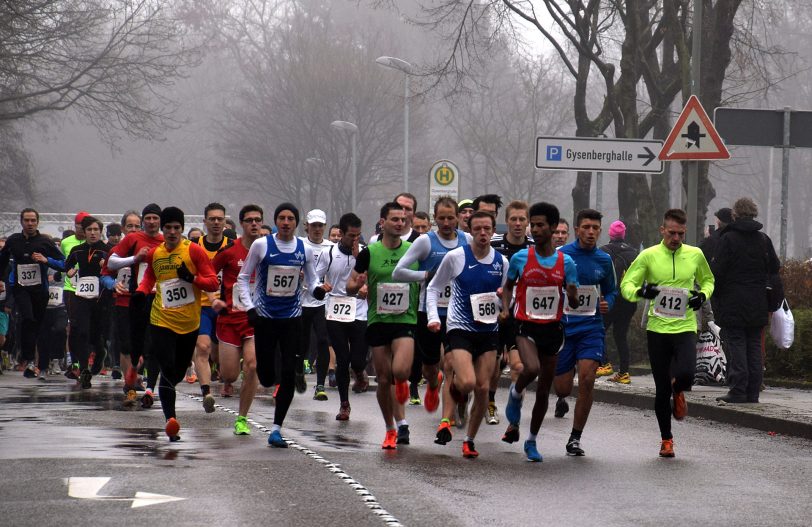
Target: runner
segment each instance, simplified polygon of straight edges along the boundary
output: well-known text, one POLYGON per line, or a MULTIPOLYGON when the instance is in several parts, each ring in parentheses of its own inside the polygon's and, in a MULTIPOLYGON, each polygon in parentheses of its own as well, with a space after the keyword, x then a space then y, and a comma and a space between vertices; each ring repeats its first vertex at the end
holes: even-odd
MULTIPOLYGON (((417 238, 397 264, 392 274, 392 278, 400 282, 416 282, 420 284, 419 302, 415 335, 417 353, 415 356, 410 381, 415 390, 420 379, 422 365, 422 375, 428 382, 425 398, 425 407, 428 412, 435 412, 439 404, 439 388, 442 378, 438 365, 443 357, 442 347, 445 340, 445 320, 451 287, 446 287, 438 302, 438 311, 442 327, 436 331, 429 331, 426 301, 426 287, 445 256, 451 250, 469 243, 468 235, 457 228, 457 204, 452 198, 442 197, 434 203, 434 213, 437 229, 417 238), (416 262, 418 270, 412 270, 416 262)), ((440 426, 444 430, 453 416, 454 406, 449 393, 444 409, 444 414, 440 426)))
POLYGON ((413 222, 413 230, 417 232, 419 236, 420 235, 425 234, 430 230, 431 226, 431 221, 429 215, 423 211, 419 211, 415 212, 413 222))
MULTIPOLYGON (((302 291, 302 332, 301 346, 296 365, 296 388, 298 393, 303 393, 307 390, 304 375, 305 367, 309 368, 315 361, 317 378, 313 400, 326 401, 328 397, 324 387, 328 373, 330 357, 329 352, 329 344, 325 316, 325 301, 315 299, 308 289, 319 284, 304 283, 302 291), (316 341, 316 357, 310 355, 311 332, 315 333, 316 341)), ((305 229, 307 236, 300 238, 313 255, 315 269, 322 253, 332 247, 333 243, 323 238, 327 220, 325 212, 319 209, 313 209, 306 215, 305 229)))
POLYGON ((670 209, 665 212, 660 232, 663 238, 660 244, 643 250, 631 264, 621 283, 621 294, 632 303, 644 298, 651 300, 648 312, 647 330, 648 352, 655 385, 655 411, 662 439, 659 455, 663 457, 674 457, 673 438, 671 430, 671 416, 680 421, 688 414, 684 392, 691 389, 695 375, 697 322, 695 314, 687 308, 697 311, 713 292, 714 278, 701 249, 683 243, 686 231, 687 216, 681 209, 670 209))
POLYGON ((263 209, 256 205, 246 205, 239 211, 239 220, 243 230, 243 235, 218 252, 213 261, 214 272, 222 276, 220 298, 213 301, 212 306, 217 313, 217 338, 220 344, 220 372, 224 383, 234 383, 239 378, 242 355, 242 370, 244 374, 240 390, 239 413, 234 425, 234 435, 250 435, 250 429, 247 423, 247 416, 257 390, 258 380, 256 370, 256 352, 254 338, 254 328, 249 324, 244 305, 241 304, 237 278, 253 242, 259 238, 260 227, 263 221, 263 209))
POLYGON ((559 248, 559 252, 569 255, 577 265, 578 281, 578 305, 577 309, 564 308, 563 322, 565 333, 564 345, 558 357, 554 386, 558 399, 555 412, 555 417, 563 417, 568 408, 565 398, 572 393, 575 368, 578 370, 579 385, 571 434, 566 445, 567 455, 583 456, 584 452, 580 445, 581 436, 591 410, 596 373, 605 356, 605 331, 602 317, 614 304, 618 292, 611 256, 596 247, 601 231, 602 213, 592 209, 585 209, 577 212, 575 224, 575 241, 559 248))
POLYGON ((505 414, 509 424, 502 440, 509 443, 518 441, 524 390, 535 378, 539 378, 530 426, 530 433, 524 445, 524 451, 529 461, 539 462, 543 459, 536 446, 536 438, 547 410, 548 396, 554 375, 557 356, 564 342, 564 333, 560 321, 565 301, 562 294, 562 288, 566 288, 566 300, 570 308, 578 307, 577 290, 577 271, 574 263, 569 256, 555 250, 552 244, 552 231, 559 219, 559 211, 554 205, 542 202, 532 205, 529 210, 531 234, 534 240, 534 246, 520 251, 511 258, 506 283, 502 292, 502 308, 500 319, 506 322, 515 287, 516 291, 513 313, 517 323, 516 338, 523 368, 516 382, 511 384, 505 414))
MULTIPOLYGON (((215 399, 211 393, 212 369, 210 362, 210 356, 217 365, 217 351, 216 324, 217 314, 212 307, 212 301, 218 298, 218 293, 204 295, 201 300, 201 321, 194 354, 194 364, 203 400, 202 404, 206 413, 212 413, 215 409, 215 399)), ((214 202, 208 204, 204 210, 204 221, 207 232, 206 236, 190 240, 203 248, 211 261, 219 250, 229 244, 229 239, 223 233, 225 227, 226 213, 225 207, 218 203, 214 202)), ((223 391, 224 395, 230 395, 229 385, 225 385, 223 391)))
POLYGON ((476 197, 472 204, 474 211, 482 211, 491 213, 496 218, 499 210, 502 206, 502 200, 497 194, 486 194, 476 197))
POLYGON ((281 428, 294 395, 296 357, 299 349, 302 330, 301 285, 300 275, 303 270, 306 283, 315 283, 314 260, 312 252, 301 239, 296 238, 295 231, 299 221, 299 211, 292 203, 282 203, 275 209, 274 218, 278 233, 257 239, 251 246, 237 280, 241 301, 246 308, 249 323, 254 327, 258 379, 263 386, 269 387, 276 383, 276 350, 278 345, 281 355, 281 370, 279 388, 276 398, 274 420, 268 442, 272 447, 287 448, 287 443, 281 434, 281 428), (251 294, 250 279, 255 274, 256 289, 251 294))
POLYGON ((383 221, 382 226, 381 240, 372 244, 359 253, 355 267, 347 283, 347 293, 354 296, 364 284, 368 283, 368 305, 372 307, 368 313, 367 342, 371 346, 377 379, 377 398, 386 427, 383 449, 396 449, 398 444, 409 444, 408 424, 403 417, 396 423, 395 416, 398 406, 405 404, 409 397, 408 380, 414 356, 414 335, 417 313, 419 289, 416 283, 408 284, 395 282, 391 274, 399 261, 405 254, 411 243, 401 240, 406 224, 406 213, 401 205, 392 201, 381 208, 380 217, 383 221))
POLYGON ((19 317, 21 360, 25 365, 24 376, 33 378, 37 377, 36 367, 34 363, 36 343, 42 322, 45 316, 48 299, 48 276, 47 269, 64 270, 64 256, 47 235, 38 232, 39 214, 34 208, 24 208, 20 214, 21 233, 15 233, 8 237, 0 253, 0 277, 4 273, 12 258, 14 263, 9 278, 13 298, 19 317))
POLYGON ((554 231, 552 239, 555 248, 561 247, 567 243, 569 236, 569 224, 567 220, 563 218, 560 218, 559 222, 554 231))
POLYGON ((110 294, 108 290, 102 291, 102 284, 100 280, 103 265, 107 259, 107 244, 101 240, 103 223, 89 214, 82 219, 81 226, 86 240, 72 248, 65 262, 66 274, 69 279, 76 277, 72 311, 70 318, 69 344, 73 361, 79 365, 80 375, 79 381, 82 389, 89 389, 96 361, 102 362, 106 354, 105 341, 107 334, 107 313, 105 300, 110 294))
POLYGON ((367 319, 366 284, 359 290, 357 299, 347 295, 346 285, 360 251, 364 249, 360 242, 362 223, 360 218, 353 213, 347 213, 342 216, 339 222, 341 237, 335 246, 329 248, 319 260, 315 272, 318 278, 324 282, 320 285, 312 288, 312 295, 317 298, 327 295, 326 306, 326 327, 336 355, 336 376, 340 402, 339 412, 336 416, 336 420, 343 421, 349 420, 351 408, 348 397, 349 385, 349 368, 355 373, 357 387, 352 390, 358 393, 365 390, 368 383, 365 378, 367 347, 365 335, 367 319))
POLYGON ((473 200, 469 199, 462 199, 458 204, 458 227, 466 233, 470 232, 468 221, 471 215, 474 213, 473 200))
MULTIPOLYGON (((61 241, 61 249, 65 259, 70 254, 71 249, 85 240, 85 236, 81 224, 83 219, 90 215, 86 212, 82 211, 77 213, 74 219, 74 233, 61 241)), ((69 320, 72 315, 72 302, 75 291, 75 281, 70 278, 65 273, 64 280, 64 300, 68 314, 69 320)))
POLYGON ((339 224, 333 224, 330 228, 328 237, 329 241, 335 244, 339 242, 342 237, 342 232, 339 224))
POLYGON ((183 378, 187 366, 193 355, 201 318, 201 291, 215 292, 219 285, 207 253, 200 246, 183 239, 184 212, 176 207, 167 207, 160 212, 160 225, 165 241, 150 251, 143 260, 147 267, 144 277, 131 299, 131 306, 137 309, 146 306, 148 296, 156 287, 156 293, 150 309, 150 355, 157 359, 160 370, 160 380, 159 393, 163 412, 166 419, 166 434, 172 442, 180 440, 179 432, 181 428, 176 416, 175 406, 176 394, 175 387, 183 378))
MULTIPOLYGON (((496 234, 492 237, 491 246, 493 247, 510 261, 513 255, 522 250, 534 244, 526 235, 529 224, 529 205, 524 201, 515 200, 508 204, 505 211, 505 219, 508 229, 505 235, 496 234)), ((505 353, 503 360, 509 363, 511 379, 515 384, 522 369, 522 364, 516 344, 515 321, 512 314, 512 310, 508 309, 508 319, 501 323, 499 331, 500 345, 497 351, 497 355, 505 353)), ((490 381, 489 402, 486 417, 487 424, 495 425, 500 423, 495 398, 501 372, 501 367, 497 367, 490 381)))
POLYGON ((485 412, 487 394, 493 370, 497 368, 496 351, 498 344, 498 300, 497 291, 504 285, 508 261, 493 249, 490 244, 496 223, 494 216, 486 212, 478 211, 468 219, 474 239, 471 245, 467 244, 452 250, 445 255, 428 287, 426 302, 428 309, 428 330, 440 333, 442 325, 438 304, 450 282, 451 290, 447 317, 448 337, 448 347, 453 373, 448 382, 452 397, 457 402, 461 402, 464 395, 474 392, 474 400, 467 426, 467 433, 462 446, 463 457, 472 458, 479 457, 473 442, 485 412))

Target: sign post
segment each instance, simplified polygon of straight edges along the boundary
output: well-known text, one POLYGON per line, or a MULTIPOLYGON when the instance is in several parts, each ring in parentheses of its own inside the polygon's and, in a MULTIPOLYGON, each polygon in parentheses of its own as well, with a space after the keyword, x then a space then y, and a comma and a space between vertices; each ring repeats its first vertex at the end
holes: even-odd
POLYGON ((434 163, 429 171, 429 175, 428 210, 433 211, 433 203, 439 198, 445 196, 449 196, 455 201, 459 201, 459 187, 460 173, 458 167, 452 162, 448 160, 441 160, 434 163))

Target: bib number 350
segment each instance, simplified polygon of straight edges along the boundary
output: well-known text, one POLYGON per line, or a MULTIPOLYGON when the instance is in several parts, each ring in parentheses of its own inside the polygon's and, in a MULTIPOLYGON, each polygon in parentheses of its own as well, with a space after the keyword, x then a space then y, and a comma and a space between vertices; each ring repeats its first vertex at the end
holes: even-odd
POLYGON ((175 308, 190 304, 196 301, 192 284, 183 280, 177 279, 172 279, 161 282, 161 293, 164 308, 175 308))

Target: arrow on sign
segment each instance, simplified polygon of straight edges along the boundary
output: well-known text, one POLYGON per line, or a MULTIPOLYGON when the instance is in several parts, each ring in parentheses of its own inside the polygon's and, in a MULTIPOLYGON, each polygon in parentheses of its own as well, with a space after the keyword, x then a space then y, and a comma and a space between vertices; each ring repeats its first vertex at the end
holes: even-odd
POLYGON ((636 158, 643 159, 647 160, 643 163, 643 167, 649 165, 653 160, 657 158, 657 155, 652 152, 648 147, 645 146, 643 147, 647 154, 638 154, 636 158))
POLYGON ((68 487, 68 493, 69 497, 80 499, 87 499, 99 501, 132 501, 131 508, 136 508, 164 503, 184 500, 185 498, 142 492, 137 492, 133 498, 114 496, 98 496, 99 491, 110 481, 111 477, 72 477, 65 480, 68 487))

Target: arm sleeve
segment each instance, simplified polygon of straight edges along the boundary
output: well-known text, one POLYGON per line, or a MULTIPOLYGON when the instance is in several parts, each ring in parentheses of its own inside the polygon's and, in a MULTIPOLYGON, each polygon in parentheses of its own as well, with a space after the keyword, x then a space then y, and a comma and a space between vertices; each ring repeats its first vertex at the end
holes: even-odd
POLYGON ((357 273, 361 274, 365 272, 369 269, 370 261, 370 252, 368 246, 360 252, 356 258, 356 263, 354 269, 357 273))
POLYGON ((322 282, 325 278, 328 268, 330 265, 332 253, 333 248, 337 246, 334 245, 325 250, 318 259, 314 268, 314 272, 319 282, 322 282))
POLYGON ((577 267, 573 259, 568 255, 564 253, 565 280, 566 285, 573 285, 578 286, 579 284, 577 272, 577 267))
MULTIPOLYGON (((429 284, 426 291, 426 306, 428 322, 436 322, 440 321, 437 305, 437 298, 445 287, 458 275, 460 271, 458 263, 460 261, 457 249, 448 253, 442 260, 434 277, 429 284)), ((462 260, 464 265, 464 253, 460 252, 463 256, 462 260)))
POLYGON ((407 250, 403 257, 398 262, 393 272, 392 277, 394 280, 402 282, 419 282, 425 279, 425 271, 413 270, 408 268, 414 263, 423 260, 430 254, 431 248, 431 242, 428 235, 420 235, 415 241, 407 250))
POLYGON ((710 299, 713 292, 715 283, 713 274, 704 255, 701 251, 697 251, 697 259, 696 280, 699 284, 701 292, 705 294, 706 299, 710 299))
POLYGON ((642 298, 638 296, 637 292, 642 286, 647 272, 646 257, 645 253, 641 253, 631 264, 627 270, 621 282, 620 289, 622 295, 627 301, 636 303, 642 298))
POLYGON ((247 256, 237 278, 237 283, 239 284, 240 300, 246 307, 246 311, 255 307, 252 297, 250 287, 250 279, 264 256, 267 249, 267 239, 264 237, 256 240, 252 243, 247 256))
POLYGON ((153 257, 155 250, 154 247, 148 254, 144 261, 147 265, 142 281, 138 284, 137 291, 147 295, 151 294, 152 291, 155 286, 156 279, 152 265, 153 257))
MULTIPOLYGON (((64 261, 64 268, 59 270, 69 270, 74 268, 78 264, 76 255, 75 257, 76 252, 73 249, 64 261)), ((50 257, 49 259, 49 266, 50 264, 50 257)))
POLYGON ((614 306, 618 292, 616 282, 614 266, 611 257, 609 257, 604 259, 603 266, 605 271, 605 275, 601 282, 601 293, 608 304, 609 310, 614 306))
POLYGON ((311 248, 306 246, 305 249, 305 262, 304 269, 305 283, 308 284, 308 291, 312 297, 314 289, 322 284, 321 282, 317 277, 315 269, 314 255, 311 248))
MULTIPOLYGON (((132 242, 128 240, 128 237, 124 237, 111 251, 108 257, 107 266, 110 271, 117 271, 121 268, 131 266, 135 264, 135 260, 134 256, 121 257, 120 255, 130 254, 132 247, 132 242)), ((130 238, 131 241, 134 238, 130 238)))
POLYGON ((526 251, 519 251, 512 256, 510 260, 507 274, 507 278, 514 282, 516 281, 521 274, 524 261, 523 254, 526 254, 526 251))
POLYGON ((195 245, 190 245, 189 250, 189 255, 196 268, 197 272, 194 279, 194 285, 203 291, 212 292, 216 292, 219 288, 219 284, 218 280, 208 256, 204 250, 199 246, 195 245))

